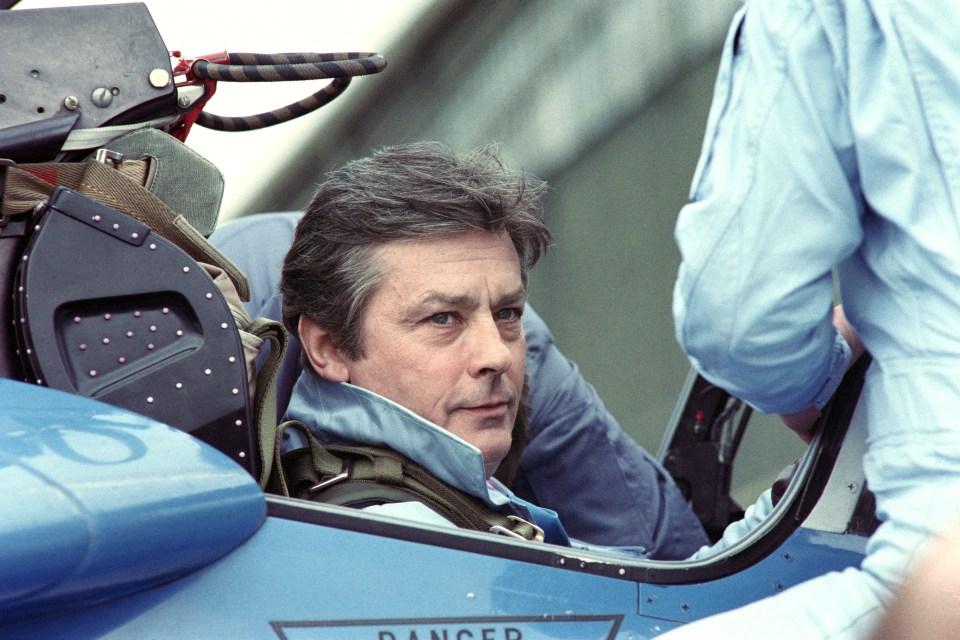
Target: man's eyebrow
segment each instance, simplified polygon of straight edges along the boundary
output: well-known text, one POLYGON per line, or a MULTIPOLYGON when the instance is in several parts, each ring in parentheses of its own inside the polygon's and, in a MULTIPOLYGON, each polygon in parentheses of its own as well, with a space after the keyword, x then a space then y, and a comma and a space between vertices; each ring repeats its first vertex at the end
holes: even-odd
POLYGON ((496 302, 496 306, 498 307, 506 305, 522 303, 526 301, 527 293, 525 287, 521 285, 519 288, 500 297, 496 302))
POLYGON ((476 298, 468 294, 462 294, 458 295, 435 291, 425 293, 425 295, 416 303, 416 307, 437 306, 447 306, 459 308, 466 307, 476 307, 479 303, 476 298))
MULTIPOLYGON (((465 309, 473 309, 480 305, 478 299, 468 294, 458 295, 437 291, 428 292, 409 308, 404 315, 405 319, 411 321, 419 319, 419 315, 428 309, 436 308, 465 309)), ((494 300, 494 306, 499 307, 524 302, 527 296, 525 287, 521 286, 517 289, 507 293, 494 300)))

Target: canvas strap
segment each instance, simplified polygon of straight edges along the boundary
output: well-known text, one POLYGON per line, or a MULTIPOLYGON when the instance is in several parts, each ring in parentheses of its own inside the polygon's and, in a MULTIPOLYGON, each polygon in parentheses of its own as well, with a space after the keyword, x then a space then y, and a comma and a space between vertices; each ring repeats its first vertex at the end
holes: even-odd
POLYGON ((261 470, 259 480, 261 488, 265 488, 271 475, 274 458, 275 440, 277 436, 276 424, 277 404, 277 382, 279 377, 280 367, 285 355, 287 346, 287 335, 282 323, 266 318, 256 318, 246 330, 250 334, 269 343, 269 352, 265 361, 261 363, 257 371, 256 390, 254 396, 253 417, 259 448, 259 458, 261 462, 261 470))
POLYGON ((416 463, 394 451, 376 447, 320 444, 302 423, 288 420, 278 428, 274 478, 267 488, 283 495, 348 506, 407 501, 419 501, 462 528, 496 533, 529 540, 543 541, 543 530, 517 516, 498 513, 478 498, 453 488, 416 463), (308 446, 280 455, 280 446, 283 433, 289 429, 297 431, 308 441, 308 446))
POLYGON ((93 160, 80 163, 52 163, 26 164, 7 167, 2 210, 3 217, 18 215, 31 210, 48 199, 56 185, 67 187, 91 199, 129 215, 148 225, 157 233, 180 247, 197 262, 216 265, 228 275, 242 300, 249 300, 249 288, 246 277, 226 256, 211 244, 180 214, 173 211, 161 200, 143 186, 149 171, 149 159, 139 160, 126 160, 116 165, 109 165, 93 160))

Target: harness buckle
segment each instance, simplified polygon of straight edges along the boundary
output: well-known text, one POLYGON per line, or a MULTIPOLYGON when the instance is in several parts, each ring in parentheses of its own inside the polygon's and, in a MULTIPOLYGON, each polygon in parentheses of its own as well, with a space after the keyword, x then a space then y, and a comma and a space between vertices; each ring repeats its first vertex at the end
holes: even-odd
POLYGON ((115 167, 120 165, 124 161, 125 157, 124 154, 104 148, 99 148, 95 154, 95 161, 106 165, 115 167))
POLYGON ((342 467, 340 473, 322 480, 308 489, 306 494, 310 495, 330 487, 348 479, 352 471, 353 460, 346 456, 342 462, 342 467))
POLYGON ((544 542, 544 532, 542 528, 516 515, 507 515, 507 519, 514 521, 518 525, 528 527, 533 530, 533 534, 529 539, 517 532, 502 525, 495 525, 490 528, 489 532, 501 535, 512 537, 523 540, 530 540, 540 542, 544 542))

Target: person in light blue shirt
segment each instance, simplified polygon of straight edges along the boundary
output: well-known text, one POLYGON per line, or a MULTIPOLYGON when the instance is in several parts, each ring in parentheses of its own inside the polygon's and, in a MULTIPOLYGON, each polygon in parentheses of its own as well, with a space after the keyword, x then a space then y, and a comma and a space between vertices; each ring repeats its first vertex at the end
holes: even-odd
MULTIPOLYGON (((708 542, 705 533, 670 476, 658 462, 632 439, 605 407, 594 388, 582 377, 576 365, 561 354, 548 327, 529 304, 521 319, 526 338, 526 365, 529 382, 529 436, 512 489, 519 497, 558 512, 570 536, 598 545, 645 548, 651 558, 669 560, 684 559, 708 542)), ((283 257, 290 246, 302 212, 282 212, 251 215, 220 225, 209 240, 235 262, 250 280, 251 300, 245 304, 251 316, 281 320, 281 302, 278 288, 283 257)), ((278 407, 284 412, 302 369, 299 343, 295 336, 290 336, 287 356, 281 366, 278 384, 278 407)))
POLYGON ((814 419, 862 347, 873 356, 861 400, 866 406, 869 433, 864 468, 882 524, 869 541, 862 567, 816 578, 773 597, 678 629, 664 638, 863 638, 870 632, 924 541, 958 517, 960 506, 960 5, 954 0, 907 1, 751 0, 737 13, 725 45, 702 152, 687 205, 680 213, 675 234, 683 257, 673 298, 677 338, 703 376, 765 412, 779 413, 800 436, 808 439, 814 419), (835 277, 843 307, 833 310, 835 277))

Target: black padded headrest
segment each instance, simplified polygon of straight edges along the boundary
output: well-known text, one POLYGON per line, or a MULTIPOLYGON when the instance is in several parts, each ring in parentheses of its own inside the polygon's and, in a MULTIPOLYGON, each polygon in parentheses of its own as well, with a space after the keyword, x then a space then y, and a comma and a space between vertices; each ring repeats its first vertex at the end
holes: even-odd
POLYGON ((257 453, 250 426, 251 416, 245 355, 228 303, 206 271, 182 250, 135 219, 63 187, 56 188, 29 241, 14 284, 14 325, 27 375, 46 386, 87 396, 146 415, 188 432, 218 448, 253 473, 257 453))

